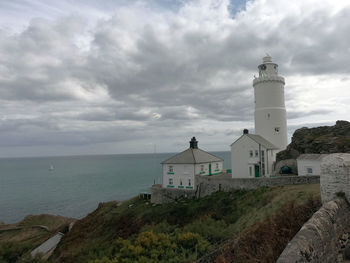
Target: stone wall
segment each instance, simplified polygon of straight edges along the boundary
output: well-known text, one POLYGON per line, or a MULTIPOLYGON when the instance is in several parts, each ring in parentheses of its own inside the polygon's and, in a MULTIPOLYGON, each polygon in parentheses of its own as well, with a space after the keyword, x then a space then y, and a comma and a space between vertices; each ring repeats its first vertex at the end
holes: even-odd
POLYGON ((304 262, 342 262, 343 258, 342 251, 347 243, 349 243, 348 239, 350 231, 350 208, 348 204, 344 199, 338 198, 323 205, 301 229, 284 250, 277 261, 277 263, 304 262))
POLYGON ((350 250, 350 207, 349 203, 350 199, 350 154, 340 153, 335 153, 322 158, 321 167, 320 186, 323 205, 301 229, 287 246, 277 261, 278 263, 295 262, 344 262, 344 249, 350 250), (345 198, 339 198, 340 195, 345 198))
POLYGON ((305 184, 320 183, 320 176, 284 176, 268 178, 238 178, 232 179, 230 174, 225 174, 216 176, 208 177, 197 175, 196 178, 197 191, 196 196, 201 197, 205 196, 217 191, 229 191, 239 189, 255 189, 263 186, 272 187, 286 185, 294 185, 305 184))
POLYGON ((185 198, 194 198, 195 196, 195 190, 184 190, 180 189, 162 188, 160 184, 156 184, 158 185, 153 185, 151 189, 152 191, 151 199, 151 203, 159 204, 172 202, 185 198))
POLYGON ((223 175, 207 176, 196 175, 195 180, 196 184, 194 190, 187 190, 167 188, 162 188, 161 185, 153 185, 151 189, 152 191, 151 202, 158 204, 172 202, 184 198, 193 198, 195 197, 200 198, 218 191, 228 191, 240 189, 255 189, 263 186, 272 187, 286 185, 291 185, 306 184, 319 183, 321 177, 317 176, 288 176, 268 178, 237 178, 233 179, 230 174, 221 174, 223 175))
POLYGON ((344 153, 337 153, 335 154, 331 154, 327 156, 322 159, 321 168, 321 175, 320 179, 321 185, 321 192, 322 202, 327 202, 335 198, 338 193, 343 192, 347 200, 350 201, 350 154, 344 153))

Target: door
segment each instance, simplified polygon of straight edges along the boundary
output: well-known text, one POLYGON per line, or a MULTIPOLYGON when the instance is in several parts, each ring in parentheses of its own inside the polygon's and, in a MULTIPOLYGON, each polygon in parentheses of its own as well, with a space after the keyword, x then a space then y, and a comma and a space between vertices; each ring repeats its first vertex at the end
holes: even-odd
POLYGON ((255 165, 255 177, 260 177, 260 170, 258 165, 255 165))
POLYGON ((209 177, 212 173, 211 172, 211 164, 209 164, 209 177))

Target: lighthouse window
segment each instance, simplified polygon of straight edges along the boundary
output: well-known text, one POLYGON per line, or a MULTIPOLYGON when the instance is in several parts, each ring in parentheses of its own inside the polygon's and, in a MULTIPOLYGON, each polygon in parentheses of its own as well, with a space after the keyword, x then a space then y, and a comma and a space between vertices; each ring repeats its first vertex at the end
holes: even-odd
POLYGON ((220 164, 216 163, 216 169, 219 169, 219 165, 220 164))
POLYGON ((270 117, 270 113, 268 113, 267 116, 268 120, 270 117))
POLYGON ((201 165, 201 172, 204 172, 204 165, 201 165))
POLYGON ((258 157, 258 150, 255 150, 255 157, 258 157))
POLYGON ((188 180, 188 185, 191 186, 191 179, 188 180))
POLYGON ((169 178, 169 185, 173 185, 173 179, 171 178, 169 178))
POLYGON ((280 127, 275 127, 275 132, 278 133, 280 132, 280 127))
POLYGON ((181 179, 180 182, 181 187, 183 184, 181 179))
POLYGON ((251 149, 249 153, 250 157, 253 157, 253 151, 251 149))

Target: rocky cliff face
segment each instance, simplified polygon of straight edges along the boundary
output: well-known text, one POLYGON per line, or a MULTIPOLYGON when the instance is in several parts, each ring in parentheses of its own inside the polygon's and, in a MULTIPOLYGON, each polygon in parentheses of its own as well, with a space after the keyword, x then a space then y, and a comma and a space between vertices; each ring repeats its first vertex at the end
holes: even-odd
POLYGON ((334 126, 323 126, 314 128, 310 128, 304 127, 299 129, 295 131, 292 137, 292 142, 288 145, 286 150, 282 151, 277 154, 277 162, 281 160, 290 159, 296 159, 300 154, 307 153, 350 153, 350 122, 346 121, 342 121, 338 120, 334 126))

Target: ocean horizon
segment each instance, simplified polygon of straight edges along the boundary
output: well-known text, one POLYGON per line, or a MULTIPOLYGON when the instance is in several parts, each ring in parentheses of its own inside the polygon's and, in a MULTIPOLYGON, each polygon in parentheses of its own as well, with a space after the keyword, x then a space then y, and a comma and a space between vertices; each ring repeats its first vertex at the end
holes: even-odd
MULTIPOLYGON (((161 183, 162 170, 160 163, 176 153, 156 153, 144 154, 135 154, 82 155, 64 156, 0 158, 0 221, 4 223, 13 223, 21 220, 29 214, 51 214, 77 218, 81 218, 96 209, 99 203, 115 200, 122 201, 133 197, 142 192, 148 192, 153 183, 161 183)), ((230 152, 210 152, 224 159, 224 169, 231 168, 230 152)))

